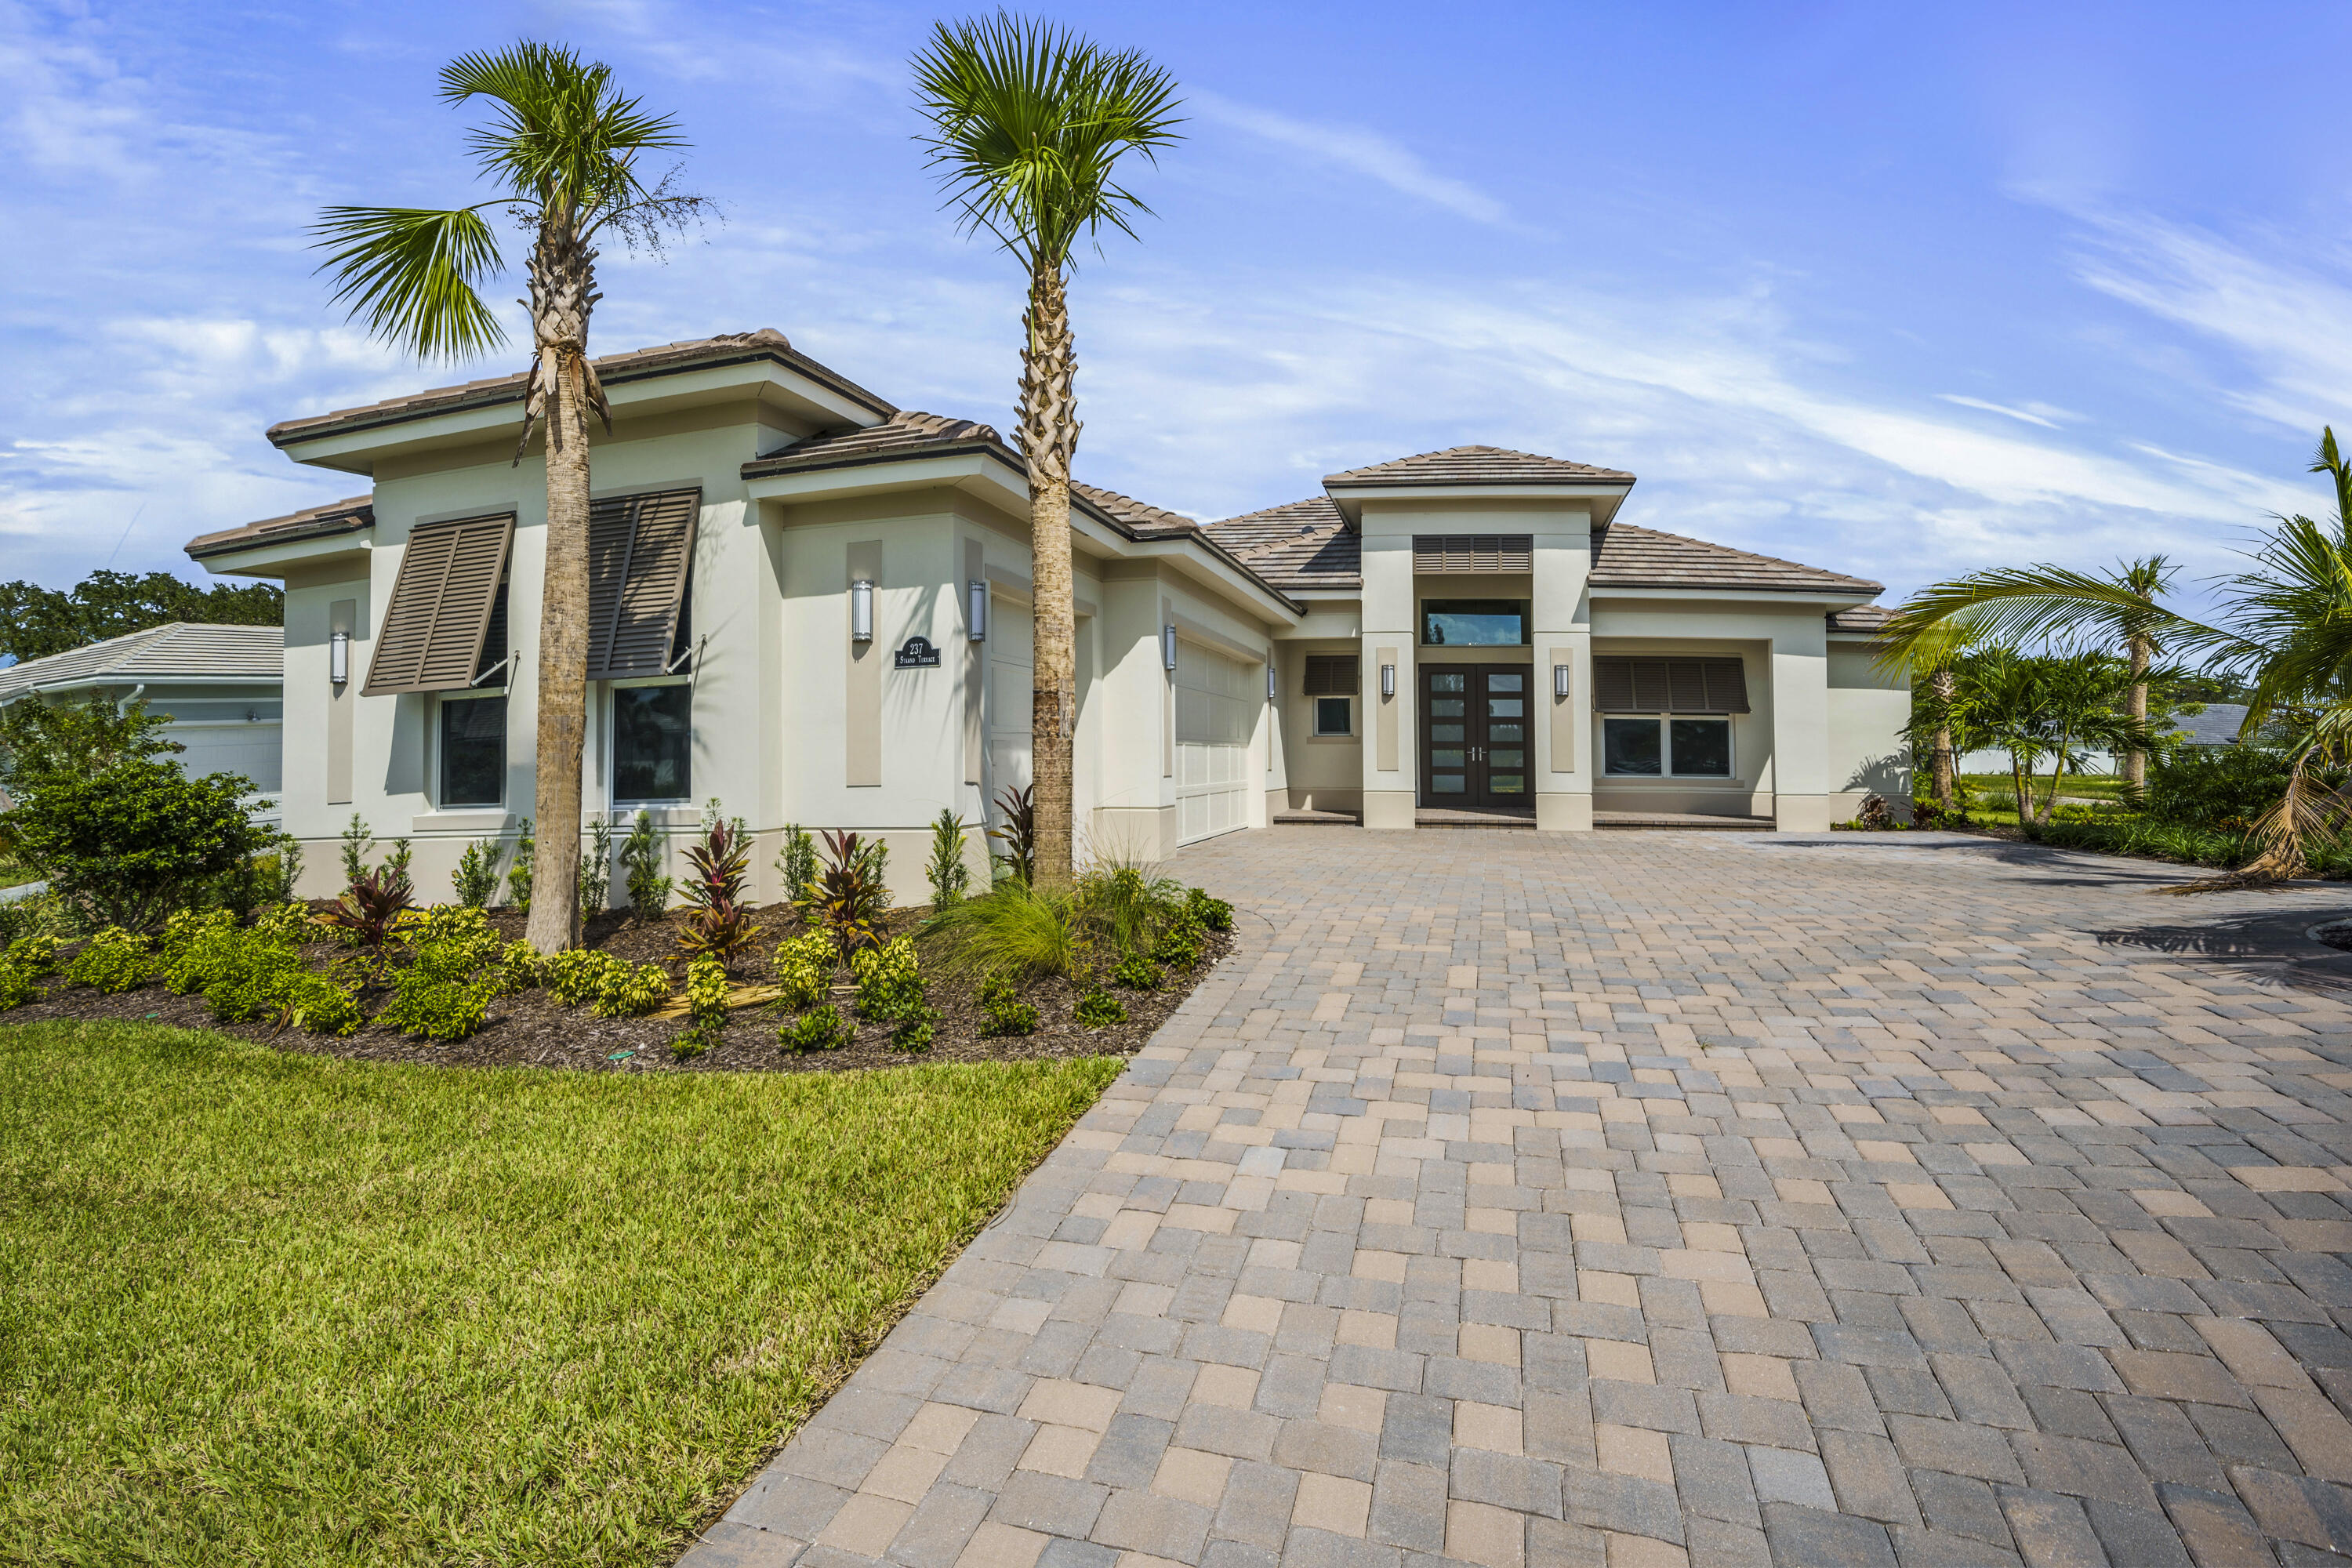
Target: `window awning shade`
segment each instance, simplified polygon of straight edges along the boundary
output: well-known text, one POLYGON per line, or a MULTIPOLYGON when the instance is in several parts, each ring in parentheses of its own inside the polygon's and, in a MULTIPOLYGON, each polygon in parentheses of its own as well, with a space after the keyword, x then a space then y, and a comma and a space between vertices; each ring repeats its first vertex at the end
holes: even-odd
POLYGON ((1309 655, 1306 661, 1304 694, 1309 696, 1353 696, 1359 692, 1360 661, 1356 656, 1309 655))
POLYGON ((701 491, 693 488, 604 499, 592 503, 589 547, 589 679, 660 675, 667 668, 689 574, 701 491))
POLYGON ((1750 710, 1742 660, 1736 658, 1678 658, 1597 656, 1593 659, 1594 705, 1598 711, 1633 713, 1747 713, 1750 710))
POLYGON ((363 695, 462 689, 472 684, 480 667, 483 647, 510 547, 514 518, 510 513, 419 525, 411 532, 373 653, 363 695))
POLYGON ((1418 574, 1463 573, 1530 573, 1532 569, 1532 535, 1416 535, 1413 541, 1413 570, 1418 574))

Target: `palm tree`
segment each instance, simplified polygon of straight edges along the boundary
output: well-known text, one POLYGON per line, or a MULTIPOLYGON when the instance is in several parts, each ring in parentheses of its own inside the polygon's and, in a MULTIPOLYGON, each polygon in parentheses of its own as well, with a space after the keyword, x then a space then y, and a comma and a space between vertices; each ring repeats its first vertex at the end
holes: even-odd
MULTIPOLYGON (((2021 645, 2047 638, 2097 637, 2113 645, 2128 661, 2132 676, 2126 707, 2130 717, 2145 724, 2147 716, 2149 668, 2163 649, 2160 634, 2172 619, 2161 603, 2178 570, 2165 556, 2154 554, 2096 575, 2047 564, 1979 572, 1924 589, 1906 604, 1885 629, 1885 646, 1896 658, 1937 651, 1932 639, 1956 622, 1965 623, 1987 639, 2021 645)), ((2137 745, 2120 753, 2123 779, 2135 788, 2145 784, 2146 749, 2137 745)))
POLYGON ((1028 281, 1017 423, 1030 487, 1034 607, 1033 745, 1037 876, 1051 883, 1072 876, 1072 737, 1075 720, 1075 618, 1069 519, 1071 470, 1080 426, 1073 395, 1076 361, 1066 295, 1072 250, 1080 238, 1097 239, 1106 225, 1133 237, 1129 216, 1150 209, 1113 178, 1118 160, 1132 152, 1156 163, 1157 151, 1177 141, 1173 79, 1139 51, 1109 52, 1063 27, 1000 12, 993 19, 936 24, 929 42, 911 61, 928 131, 920 139, 966 233, 987 232, 1021 263, 1028 281))
POLYGON ((2064 774, 2078 770, 2087 750, 2117 751, 2147 743, 2146 721, 2129 714, 2124 702, 2128 687, 2143 675, 2120 659, 2095 651, 2053 656, 2031 656, 2006 646, 1997 646, 1958 660, 1948 673, 1958 689, 1956 703, 1962 726, 1977 743, 2007 751, 2020 823, 2046 825, 2052 818, 2064 774), (2051 769, 2048 784, 2035 799, 2036 774, 2045 761, 2051 769))
POLYGON ((648 186, 636 167, 644 154, 685 147, 672 118, 647 114, 618 89, 609 68, 560 46, 523 41, 499 52, 464 55, 441 71, 439 95, 451 104, 489 100, 492 121, 468 132, 468 148, 500 195, 458 210, 330 206, 313 229, 337 285, 333 296, 379 338, 423 360, 468 358, 503 343, 505 335, 477 287, 505 266, 486 210, 499 207, 533 237, 527 268, 533 345, 517 462, 543 418, 548 506, 543 595, 538 654, 535 814, 540 861, 526 936, 545 952, 574 945, 580 933, 576 883, 582 829, 581 780, 586 700, 590 414, 612 426, 603 390, 586 353, 590 314, 597 300, 594 240, 610 230, 629 244, 658 247, 661 234, 701 212, 701 198, 672 193, 667 178, 648 186))

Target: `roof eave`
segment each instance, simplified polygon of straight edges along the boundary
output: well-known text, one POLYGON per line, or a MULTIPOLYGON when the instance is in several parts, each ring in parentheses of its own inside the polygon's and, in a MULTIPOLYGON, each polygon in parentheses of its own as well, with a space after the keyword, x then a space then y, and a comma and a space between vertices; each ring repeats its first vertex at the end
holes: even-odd
POLYGON ((1360 525, 1365 502, 1374 500, 1433 500, 1472 499, 1483 500, 1589 501, 1593 527, 1606 527, 1636 481, 1633 479, 1598 479, 1539 482, 1462 480, 1436 483, 1422 480, 1344 479, 1335 477, 1325 479, 1325 490, 1350 525, 1360 525))

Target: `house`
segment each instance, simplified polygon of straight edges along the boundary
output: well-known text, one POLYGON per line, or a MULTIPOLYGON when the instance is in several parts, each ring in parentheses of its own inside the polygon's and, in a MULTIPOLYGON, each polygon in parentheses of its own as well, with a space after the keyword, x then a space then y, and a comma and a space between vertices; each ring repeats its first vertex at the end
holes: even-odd
POLYGON ((137 700, 168 721, 162 735, 185 748, 174 760, 193 777, 224 772, 245 775, 264 794, 274 795, 281 785, 281 694, 285 636, 277 626, 171 623, 0 668, 0 706, 32 697, 54 702, 101 699, 125 705, 137 700))
MULTIPOLYGON (((1408 830, 1435 812, 1578 832, 1619 814, 1676 814, 1796 829, 1823 828, 1874 789, 1904 799, 1906 693, 1872 667, 1874 583, 1620 523, 1633 475, 1489 447, 1468 447, 1332 474, 1311 499, 1212 524, 1083 485, 1072 503, 1077 622, 1075 788, 1081 835, 1093 852, 1156 859, 1183 844, 1299 812, 1408 830)), ((1029 773, 1032 584, 1023 459, 988 426, 899 409, 764 330, 600 358, 614 426, 594 450, 585 809, 688 833, 713 797, 759 834, 760 897, 776 894, 772 860, 788 822, 881 834, 898 898, 919 898, 928 825, 944 807, 976 824, 1029 773)), ((283 581, 291 750, 284 776, 288 829, 323 847, 356 811, 378 836, 414 838, 419 882, 432 889, 469 839, 513 833, 533 801, 534 650, 543 563, 544 465, 515 455, 522 380, 512 375, 278 424, 268 437, 294 460, 365 479, 363 495, 191 541, 188 553, 215 573, 283 581)), ((310 892, 326 891, 335 858, 314 854, 310 892)))

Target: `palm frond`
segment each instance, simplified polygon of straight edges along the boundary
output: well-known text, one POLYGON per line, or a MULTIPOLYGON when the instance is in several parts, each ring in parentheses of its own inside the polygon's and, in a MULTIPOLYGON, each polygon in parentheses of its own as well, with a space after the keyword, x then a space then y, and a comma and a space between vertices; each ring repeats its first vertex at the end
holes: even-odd
POLYGON ((1113 178, 1118 160, 1131 152, 1155 162, 1157 152, 1179 140, 1175 81, 1139 50, 1109 52, 1063 26, 1000 12, 992 18, 935 24, 930 41, 913 59, 919 105, 931 125, 919 141, 967 231, 986 230, 1035 269, 1059 269, 1079 238, 1097 237, 1105 225, 1132 236, 1131 216, 1150 212, 1144 201, 1113 178))
POLYGON ((442 70, 440 96, 456 104, 483 97, 495 105, 492 122, 468 132, 467 143, 486 174, 503 184, 515 199, 571 210, 589 227, 592 218, 614 215, 646 199, 650 194, 635 172, 635 159, 645 152, 683 149, 688 144, 673 117, 645 113, 638 99, 622 96, 607 65, 584 60, 569 47, 524 39, 502 50, 463 55, 442 70))
POLYGON ((330 252, 318 270, 334 272, 334 302, 349 301, 350 319, 365 319, 370 334, 425 359, 470 357, 504 342, 504 331, 478 292, 477 283, 502 265, 496 238, 478 207, 448 210, 334 205, 311 227, 315 246, 330 252))

